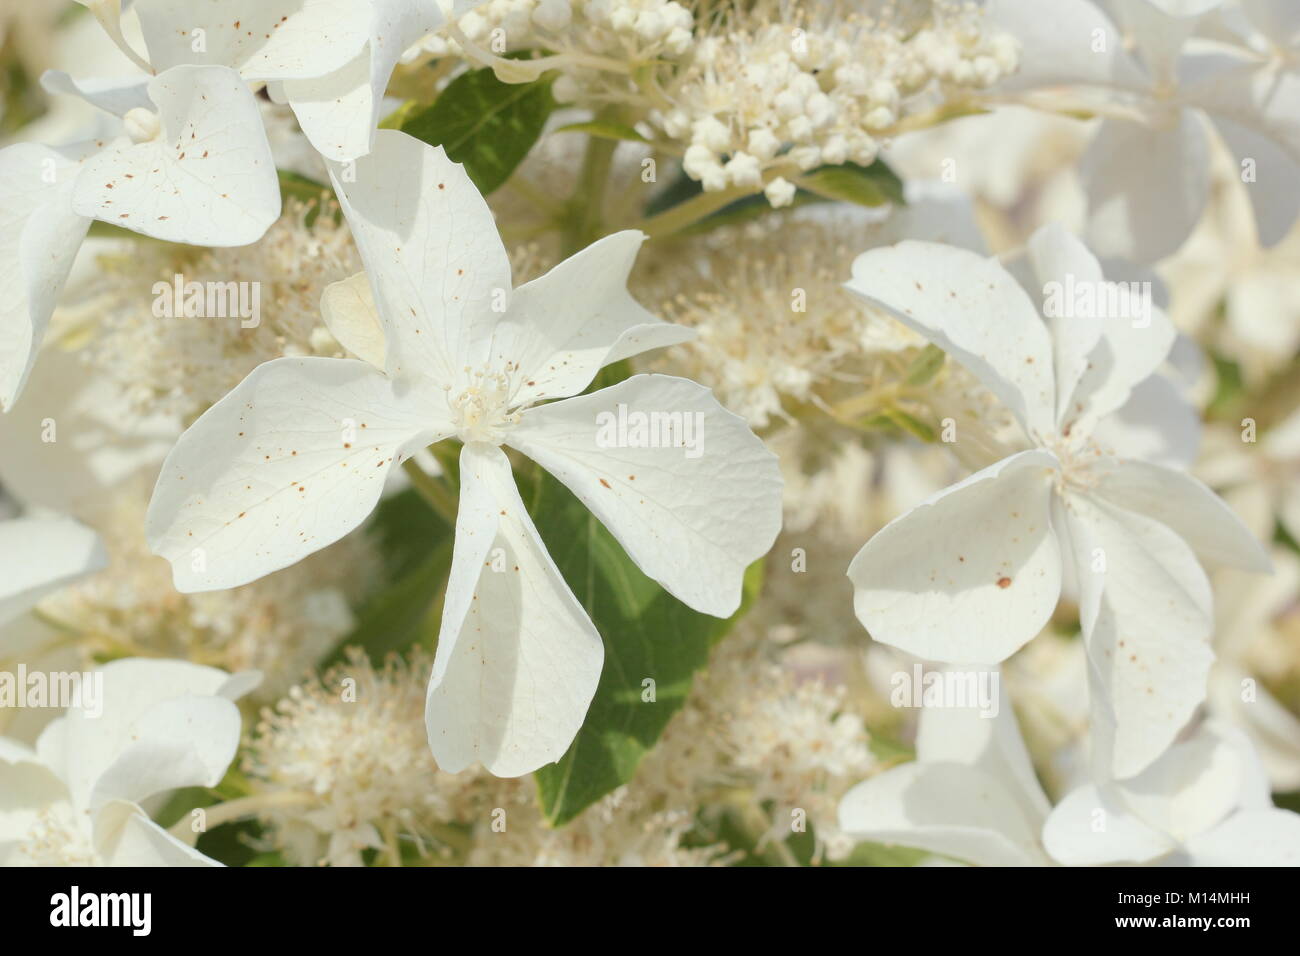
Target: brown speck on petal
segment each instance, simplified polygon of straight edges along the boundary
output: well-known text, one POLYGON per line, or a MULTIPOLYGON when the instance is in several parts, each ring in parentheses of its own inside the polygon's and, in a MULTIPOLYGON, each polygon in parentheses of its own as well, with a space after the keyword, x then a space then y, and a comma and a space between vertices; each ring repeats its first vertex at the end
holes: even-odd
POLYGON ((608 489, 612 487, 606 479, 600 478, 599 480, 601 485, 608 489))
POLYGON ((997 582, 998 587, 1004 589, 1008 588, 1012 582, 1011 578, 1005 576, 1000 578, 997 582))

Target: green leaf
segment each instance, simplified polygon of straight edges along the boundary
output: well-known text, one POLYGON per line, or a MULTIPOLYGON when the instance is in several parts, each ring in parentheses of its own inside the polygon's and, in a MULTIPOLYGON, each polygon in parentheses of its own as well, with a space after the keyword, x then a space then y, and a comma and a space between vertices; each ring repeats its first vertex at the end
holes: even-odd
POLYGON ((578 735, 564 757, 536 772, 540 806, 549 824, 559 826, 573 819, 585 808, 632 778, 643 756, 654 746, 672 716, 680 709, 689 693, 694 673, 707 664, 710 649, 748 609, 761 583, 761 561, 747 570, 742 607, 727 621, 698 613, 679 602, 639 570, 608 531, 564 486, 539 468, 529 477, 521 477, 521 488, 531 499, 529 510, 555 562, 600 633, 605 645, 605 659, 597 692, 578 735), (644 679, 654 680, 654 702, 642 701, 644 679))
POLYGON ((360 646, 377 666, 386 655, 418 645, 432 650, 436 643, 443 595, 451 563, 453 532, 425 503, 416 491, 409 489, 382 502, 367 533, 376 539, 376 549, 384 561, 384 580, 391 582, 368 600, 358 614, 357 624, 322 664, 322 668, 343 660, 345 648, 360 646))
POLYGON ((411 113, 402 124, 402 131, 433 145, 442 145, 452 160, 464 164, 468 174, 480 192, 487 195, 503 184, 537 141, 547 119, 556 106, 550 90, 551 80, 547 76, 530 83, 506 84, 497 79, 491 68, 468 71, 454 79, 432 105, 425 109, 411 113))
POLYGON ((876 206, 892 203, 900 205, 904 203, 902 180, 882 161, 875 161, 869 167, 850 162, 834 166, 823 166, 796 179, 797 185, 826 199, 850 202, 865 206, 876 206))
POLYGON ((931 381, 942 367, 946 358, 946 353, 940 348, 933 344, 927 344, 912 362, 906 372, 905 380, 908 385, 915 386, 921 386, 931 381))
POLYGON ((644 143, 650 142, 632 127, 624 124, 600 120, 589 121, 571 124, 557 128, 553 132, 557 133, 566 132, 581 132, 594 137, 624 141, 632 141, 644 143))

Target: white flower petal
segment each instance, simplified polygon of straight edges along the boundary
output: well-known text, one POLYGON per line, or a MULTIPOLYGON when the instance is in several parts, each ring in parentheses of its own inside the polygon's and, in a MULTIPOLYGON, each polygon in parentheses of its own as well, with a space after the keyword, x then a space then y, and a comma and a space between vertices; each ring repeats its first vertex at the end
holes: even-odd
POLYGON ((235 587, 281 569, 336 541, 363 521, 376 504, 388 473, 413 451, 452 433, 443 397, 396 387, 377 370, 358 360, 310 358, 282 358, 259 366, 239 386, 200 417, 181 437, 164 463, 145 522, 150 549, 171 561, 177 589, 188 592, 235 587))
POLYGON ((511 268, 490 210, 460 165, 450 161, 441 147, 434 148, 398 131, 379 131, 372 152, 355 163, 355 182, 341 176, 336 168, 330 174, 372 283, 387 342, 386 368, 391 376, 424 376, 446 385, 463 380, 465 366, 477 368, 485 359, 490 332, 508 306, 511 293, 511 268))
POLYGON ((0 522, 0 624, 9 621, 33 607, 45 595, 82 576, 104 568, 107 558, 102 543, 92 530, 69 518, 39 518, 29 517, 0 522))
POLYGON ((330 74, 315 78, 285 81, 281 86, 282 94, 292 108, 301 128, 313 147, 327 159, 336 162, 349 162, 369 152, 378 122, 372 119, 382 98, 377 98, 371 86, 371 54, 368 46, 351 61, 330 74))
POLYGON ((1070 792, 1052 811, 1042 831, 1043 844, 1052 858, 1065 865, 1098 865, 1122 862, 1137 863, 1151 861, 1177 849, 1177 842, 1167 834, 1151 826, 1130 812, 1116 796, 1093 785, 1086 785, 1070 792))
POLYGON ((8 411, 22 391, 35 360, 58 298, 92 220, 76 214, 72 207, 73 184, 80 167, 77 154, 25 142, 0 150, 0 351, 0 411, 8 411))
POLYGON ((84 810, 135 789, 143 799, 154 787, 211 786, 219 782, 236 750, 240 732, 239 716, 228 698, 218 696, 231 679, 224 671, 180 661, 131 658, 112 662, 102 667, 102 700, 85 700, 48 726, 37 741, 37 755, 65 781, 75 806, 84 810))
POLYGON ((1300 45, 1300 7, 1290 0, 1238 0, 1237 5, 1253 25, 1281 49, 1300 45))
POLYGON ((1181 842, 1197 834, 1207 832, 1226 818, 1237 806, 1248 769, 1243 754, 1238 748, 1243 742, 1220 736, 1213 727, 1203 725, 1194 735, 1175 744, 1142 773, 1115 786, 1115 791, 1134 815, 1181 842))
POLYGON ((506 456, 495 446, 471 442, 461 453, 461 494, 452 567, 426 707, 426 721, 431 749, 440 769, 453 773, 479 762, 498 777, 520 776, 561 758, 577 734, 597 686, 603 659, 603 641, 550 557, 522 503, 506 456))
POLYGON ((1293 867, 1300 866, 1300 814, 1275 808, 1239 812, 1209 832, 1197 835, 1188 841, 1186 848, 1192 866, 1250 866, 1293 867))
POLYGON ((357 158, 370 150, 376 128, 382 118, 379 113, 393 70, 406 50, 426 35, 440 28, 444 22, 443 12, 436 0, 370 0, 371 18, 368 26, 368 44, 361 54, 329 75, 316 80, 290 80, 284 84, 284 91, 304 131, 315 147, 329 159, 341 162, 357 158))
POLYGON ((325 325, 338 343, 354 355, 378 369, 383 370, 386 345, 382 326, 367 274, 361 272, 345 280, 338 281, 326 287, 322 294, 321 311, 325 325))
POLYGON ((993 866, 1039 865, 1046 862, 1037 847, 1037 833, 1012 794, 993 776, 975 768, 953 763, 914 763, 891 769, 854 787, 842 799, 839 809, 839 829, 857 838, 924 849, 980 865, 993 866))
POLYGON ((95 817, 94 828, 95 847, 105 866, 114 867, 220 867, 220 863, 181 842, 151 820, 139 806, 126 801, 114 801, 99 810, 95 817))
POLYGON ((569 488, 610 530, 641 570, 694 610, 720 617, 731 615, 740 604, 745 569, 770 549, 781 524, 781 479, 777 461, 743 420, 724 409, 706 388, 683 379, 659 375, 639 375, 594 393, 530 409, 506 438, 509 444, 538 462, 569 488), (626 447, 636 437, 631 428, 619 436, 617 423, 623 413, 645 415, 648 439, 655 447, 626 447), (690 441, 694 447, 667 447, 669 430, 678 442, 690 441))
POLYGON ((1185 100, 1206 111, 1215 122, 1223 118, 1248 128, 1280 145, 1294 162, 1300 162, 1300 74, 1291 68, 1263 67, 1252 53, 1215 50, 1185 55, 1183 67, 1183 95, 1185 100))
POLYGON ((1222 499, 1195 477, 1184 472, 1141 461, 1122 460, 1100 463, 1093 468, 1098 478, 1096 494, 1125 509, 1160 521, 1179 535, 1203 561, 1230 566, 1267 573, 1272 567, 1267 551, 1222 499))
POLYGON ((142 74, 136 77, 111 79, 93 78, 76 79, 66 72, 59 70, 47 70, 40 78, 41 85, 48 93, 74 96, 108 113, 121 117, 133 108, 154 109, 148 94, 149 77, 142 74))
POLYGON ((257 242, 281 212, 278 178, 256 98, 235 72, 223 67, 178 66, 152 79, 148 87, 150 99, 157 105, 161 131, 157 139, 139 144, 123 140, 87 159, 74 187, 73 205, 75 212, 163 240, 210 246, 238 246, 257 242))
POLYGON ((950 763, 967 765, 980 770, 1000 783, 1016 803, 1023 818, 1037 826, 1046 818, 1050 804, 1037 779, 1003 681, 999 673, 997 714, 989 717, 977 707, 924 707, 918 722, 916 752, 918 761, 926 763, 950 763))
POLYGON ((1170 468, 1186 470, 1195 462, 1200 447, 1202 424, 1198 410, 1168 377, 1156 373, 1134 387, 1127 401, 1116 411, 1100 420, 1092 432, 1093 440, 1114 457, 1137 459, 1170 468))
POLYGON ((1054 0, 1050 18, 1045 16, 1041 0, 990 0, 986 7, 988 22, 1011 33, 1020 43, 1019 69, 1000 85, 1010 89, 1025 89, 1074 83, 1144 89, 1150 82, 1135 61, 1125 52, 1123 39, 1112 20, 1097 6, 1087 0, 1054 0))
POLYGON ((321 76, 347 63, 360 50, 366 36, 370 4, 359 0, 158 0, 135 0, 134 8, 138 15, 151 64, 160 72, 181 64, 219 65, 236 69, 248 81, 321 76))
POLYGON ((517 370, 513 402, 522 406, 542 399, 567 397, 583 392, 603 366, 657 348, 693 339, 693 330, 662 321, 644 309, 626 290, 627 279, 645 235, 636 231, 624 231, 603 238, 554 267, 550 272, 514 290, 510 310, 493 333, 492 358, 499 368, 509 363, 517 370))
POLYGON ((1010 408, 1031 436, 1052 434, 1055 396, 1050 336, 1035 306, 1018 283, 997 261, 963 249, 928 242, 904 241, 897 245, 865 252, 852 263, 853 278, 845 285, 850 291, 883 307, 903 323, 939 346, 971 371, 1010 408))
MULTIPOLYGON (((231 701, 222 697, 213 696, 161 701, 131 723, 132 743, 120 750, 111 764, 105 767, 95 782, 89 797, 90 807, 99 807, 113 800, 141 801, 156 794, 183 787, 197 786, 212 787, 219 783, 233 759, 239 744, 241 725, 239 711, 231 701)), ((113 706, 109 699, 104 706, 113 706)))
POLYGON ((1264 247, 1273 247, 1292 230, 1300 205, 1300 193, 1295 188, 1295 183, 1300 180, 1300 164, 1293 155, 1267 135, 1227 117, 1215 116, 1213 122, 1236 161, 1237 170, 1253 209, 1258 238, 1264 247), (1246 178, 1246 163, 1250 165, 1250 179, 1246 178))
POLYGON ((1048 516, 1054 458, 1043 451, 1028 451, 1011 456, 942 491, 881 529, 858 553, 847 572, 855 587, 855 612, 872 637, 925 659, 955 663, 1001 662, 1037 634, 1053 613, 1061 591, 1061 553, 1048 516))
POLYGON ((1037 288, 1028 290, 1031 298, 1039 303, 1051 329, 1056 387, 1056 422, 1061 422, 1076 387, 1087 369, 1089 356, 1097 345, 1101 332, 1101 324, 1094 318, 1075 319, 1062 301, 1053 302, 1053 292, 1057 298, 1066 295, 1065 289, 1087 286, 1098 289, 1104 281, 1101 265, 1084 244, 1058 223, 1052 223, 1037 230, 1028 241, 1026 251, 1037 282, 1037 288))
POLYGON ((1088 245, 1099 255, 1152 263, 1178 250, 1200 217, 1209 195, 1209 166, 1207 137, 1200 117, 1183 110, 1171 127, 1154 127, 1118 120, 1106 120, 1081 161, 1084 185, 1089 201, 1088 245))
MULTIPOLYGON (((1143 301, 1143 290, 1106 283, 1097 294, 1113 301, 1105 307, 1105 315, 1072 318, 1070 324, 1094 324, 1099 332, 1096 344, 1089 354, 1086 367, 1076 386, 1061 405, 1061 434, 1081 439, 1091 435, 1098 422, 1127 403, 1135 387, 1155 374, 1170 354, 1176 339, 1176 333, 1166 314, 1151 301, 1143 301)), ((1065 328, 1060 334, 1071 334, 1065 328)))
POLYGON ((1207 578, 1188 545, 1164 524, 1092 497, 1072 493, 1067 499, 1063 521, 1080 581, 1080 613, 1089 660, 1092 685, 1094 750, 1106 772, 1120 778, 1132 777, 1151 764, 1170 744, 1206 696, 1209 669, 1214 657, 1207 642, 1212 628, 1211 594, 1207 578))
POLYGON ((1178 63, 1185 44, 1195 31, 1202 16, 1223 0, 1120 0, 1112 6, 1123 29, 1132 38, 1144 65, 1156 85, 1171 84, 1176 81, 1178 63))

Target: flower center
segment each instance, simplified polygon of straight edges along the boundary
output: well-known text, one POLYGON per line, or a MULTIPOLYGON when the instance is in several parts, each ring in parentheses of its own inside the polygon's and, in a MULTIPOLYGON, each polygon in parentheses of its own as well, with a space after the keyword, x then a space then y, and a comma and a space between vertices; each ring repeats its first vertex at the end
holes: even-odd
POLYGON ((1055 478, 1057 491, 1062 493, 1069 489, 1077 491, 1088 491, 1096 485, 1098 477, 1092 467, 1093 463, 1103 454, 1102 449, 1092 441, 1081 444, 1072 442, 1067 438, 1061 438, 1048 444, 1048 448, 1057 458, 1059 463, 1055 478))
POLYGON ((511 382, 507 373, 487 370, 472 371, 467 368, 470 383, 459 394, 448 399, 459 438, 464 442, 483 442, 501 444, 508 429, 520 421, 519 413, 510 409, 511 382))
POLYGON ((16 848, 17 860, 35 866, 98 866, 98 855, 94 848, 88 820, 79 817, 72 807, 64 801, 46 806, 38 812, 27 833, 16 848))

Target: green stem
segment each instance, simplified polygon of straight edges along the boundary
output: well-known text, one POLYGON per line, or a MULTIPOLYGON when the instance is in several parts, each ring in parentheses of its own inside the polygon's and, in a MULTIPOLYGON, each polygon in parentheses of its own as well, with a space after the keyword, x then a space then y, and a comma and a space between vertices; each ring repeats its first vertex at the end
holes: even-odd
POLYGON ((719 191, 701 193, 663 212, 642 221, 635 227, 646 233, 652 238, 661 238, 680 232, 737 200, 752 194, 755 190, 739 187, 732 187, 719 191))
MULTIPOLYGON (((590 136, 588 140, 582 165, 574 191, 568 203, 568 213, 562 232, 563 256, 567 257, 583 249, 598 237, 602 227, 605 196, 614 153, 619 142, 603 137, 590 136)), ((618 111, 602 111, 596 118, 603 121, 618 122, 618 111)))
POLYGON ((408 459, 401 464, 413 486, 436 513, 451 527, 455 527, 458 508, 458 497, 446 482, 436 479, 425 472, 414 459, 408 459))

